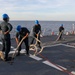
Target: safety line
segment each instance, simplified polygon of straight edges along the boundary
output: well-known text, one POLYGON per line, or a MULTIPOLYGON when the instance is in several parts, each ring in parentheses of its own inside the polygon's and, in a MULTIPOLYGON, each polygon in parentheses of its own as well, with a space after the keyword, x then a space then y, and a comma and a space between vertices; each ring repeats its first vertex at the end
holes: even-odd
MULTIPOLYGON (((65 68, 52 62, 47 58, 42 55, 43 54, 37 54, 41 56, 41 58, 33 55, 31 53, 29 57, 34 59, 38 61, 42 60, 43 59, 47 60, 42 62, 45 63, 47 65, 51 66, 61 71, 68 73, 70 75, 75 75, 75 74, 72 74, 75 72, 70 72, 65 68), (50 65, 50 64, 51 64, 52 65, 50 65)), ((21 53, 25 53, 25 49, 23 49, 22 48, 21 53)), ((8 54, 14 53, 14 51, 12 51, 8 54)))
MULTIPOLYGON (((30 55, 30 57, 34 59, 34 58, 37 59, 37 58, 39 59, 37 60, 42 60, 43 57, 43 59, 44 59, 50 63, 54 65, 59 68, 62 72, 68 73, 70 75, 75 75, 75 74, 72 73, 74 72, 71 72, 61 66, 58 65, 52 62, 47 58, 42 55, 43 54, 37 54, 40 55, 42 58, 35 57, 37 56, 34 56, 30 55)), ((55 45, 55 46, 62 45, 64 44, 57 44, 59 45, 55 45)), ((23 51, 22 53, 24 53, 24 48, 23 51)), ((13 47, 11 46, 11 48, 15 48, 13 47)), ((14 53, 12 52, 14 51, 10 52, 10 53, 14 53)), ((0 44, 2 44, 1 41, 0 44)))
POLYGON ((39 54, 42 58, 54 65, 62 70, 62 72, 68 73, 70 75, 75 75, 75 74, 74 74, 70 72, 66 69, 65 69, 62 67, 52 62, 47 58, 45 57, 41 54, 39 54))
POLYGON ((44 48, 49 47, 53 47, 57 46, 62 45, 61 43, 59 44, 51 45, 43 46, 44 48))
POLYGON ((60 44, 67 47, 75 48, 75 46, 73 46, 66 44, 60 44))

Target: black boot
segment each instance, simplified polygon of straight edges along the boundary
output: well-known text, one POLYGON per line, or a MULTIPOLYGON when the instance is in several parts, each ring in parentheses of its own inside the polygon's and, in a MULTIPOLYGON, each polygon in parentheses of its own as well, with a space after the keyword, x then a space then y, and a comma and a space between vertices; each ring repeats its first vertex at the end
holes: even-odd
POLYGON ((16 56, 20 56, 20 52, 19 51, 16 55, 16 56))
POLYGON ((4 58, 4 61, 11 61, 12 59, 12 57, 7 57, 9 58, 4 58))
POLYGON ((29 52, 27 50, 26 55, 29 56, 29 52))

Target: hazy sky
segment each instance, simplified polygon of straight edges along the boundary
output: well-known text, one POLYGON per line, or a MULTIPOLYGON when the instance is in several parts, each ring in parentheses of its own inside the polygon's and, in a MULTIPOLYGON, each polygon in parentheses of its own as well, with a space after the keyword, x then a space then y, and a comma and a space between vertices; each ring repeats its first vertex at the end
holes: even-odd
POLYGON ((2 20, 2 15, 3 13, 7 13, 10 17, 10 20, 37 20, 35 19, 42 20, 68 20, 75 21, 75 0, 0 0, 0 20, 2 20))

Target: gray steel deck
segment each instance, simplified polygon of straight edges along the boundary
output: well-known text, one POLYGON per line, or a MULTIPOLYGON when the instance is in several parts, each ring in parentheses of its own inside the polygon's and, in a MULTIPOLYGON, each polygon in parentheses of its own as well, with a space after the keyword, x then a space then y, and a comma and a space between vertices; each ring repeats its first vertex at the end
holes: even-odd
MULTIPOLYGON (((75 75, 74 72, 75 74, 75 48, 74 46, 70 46, 66 44, 68 43, 72 43, 72 42, 74 43, 75 42, 74 39, 75 36, 71 35, 69 36, 63 36, 65 39, 64 43, 63 41, 61 41, 57 43, 57 42, 53 44, 51 44, 53 42, 56 40, 57 36, 50 36, 42 37, 41 39, 42 43, 46 46, 42 52, 43 53, 36 55, 38 56, 34 56, 30 54, 30 56, 26 56, 25 54, 22 54, 14 59, 14 63, 12 65, 8 63, 1 60, 0 61, 0 75, 75 75), (72 39, 73 37, 73 41, 72 39), (49 44, 50 42, 50 45, 49 44)), ((16 44, 14 39, 11 40, 12 44, 13 49, 12 47, 11 50, 12 51, 15 47, 16 49, 16 44)), ((22 50, 24 49, 24 45, 22 45, 22 50)), ((1 44, 0 46, 1 48, 1 44)))

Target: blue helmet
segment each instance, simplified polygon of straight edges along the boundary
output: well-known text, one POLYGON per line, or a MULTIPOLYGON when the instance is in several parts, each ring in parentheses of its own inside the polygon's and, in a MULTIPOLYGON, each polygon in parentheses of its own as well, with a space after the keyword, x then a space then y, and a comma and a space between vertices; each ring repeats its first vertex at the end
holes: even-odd
POLYGON ((63 27, 63 24, 60 25, 63 27))
POLYGON ((9 18, 10 17, 6 14, 3 14, 3 19, 9 18))
POLYGON ((35 20, 35 24, 39 24, 39 21, 37 20, 35 20))
POLYGON ((18 25, 16 29, 18 32, 21 30, 21 25, 18 25))

